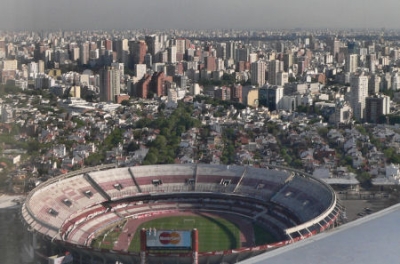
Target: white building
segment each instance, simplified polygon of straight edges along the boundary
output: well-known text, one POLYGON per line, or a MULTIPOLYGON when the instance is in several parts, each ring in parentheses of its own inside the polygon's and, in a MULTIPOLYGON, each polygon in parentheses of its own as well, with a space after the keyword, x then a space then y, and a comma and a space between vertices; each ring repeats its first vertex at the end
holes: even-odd
POLYGON ((18 61, 16 60, 4 60, 3 63, 3 69, 4 71, 13 70, 17 70, 18 68, 18 61))
POLYGON ((366 104, 366 99, 368 95, 368 77, 362 74, 361 75, 357 74, 353 74, 351 77, 350 84, 351 89, 350 92, 350 100, 351 106, 353 110, 353 115, 355 119, 359 121, 363 120, 365 116, 366 104))
POLYGON ((348 72, 352 73, 356 71, 358 67, 358 55, 356 54, 350 54, 346 57, 345 68, 346 72, 348 72))
POLYGON ((146 73, 146 64, 135 64, 134 67, 135 75, 139 80, 143 78, 146 73))
POLYGON ((258 60, 258 61, 251 63, 251 81, 252 85, 257 85, 260 87, 264 85, 265 83, 265 78, 266 66, 265 61, 258 60))
POLYGON ((277 75, 276 79, 277 83, 277 85, 282 86, 283 86, 290 81, 288 81, 289 79, 289 74, 286 72, 278 72, 277 75))

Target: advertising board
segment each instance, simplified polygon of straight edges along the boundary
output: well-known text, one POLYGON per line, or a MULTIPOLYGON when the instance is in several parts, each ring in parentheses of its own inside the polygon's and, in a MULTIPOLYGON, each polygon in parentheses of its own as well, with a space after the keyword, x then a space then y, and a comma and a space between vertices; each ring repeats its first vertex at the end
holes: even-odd
POLYGON ((191 237, 191 231, 184 231, 162 230, 158 230, 150 228, 150 229, 146 230, 146 245, 147 249, 152 249, 156 250, 165 249, 185 249, 189 250, 192 246, 191 237))

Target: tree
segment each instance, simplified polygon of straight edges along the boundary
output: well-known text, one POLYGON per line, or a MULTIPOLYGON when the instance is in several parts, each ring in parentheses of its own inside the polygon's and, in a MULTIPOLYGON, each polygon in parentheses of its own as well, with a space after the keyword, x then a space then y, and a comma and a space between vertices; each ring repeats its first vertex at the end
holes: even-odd
POLYGON ((120 128, 116 128, 106 137, 104 141, 104 146, 107 148, 105 149, 110 149, 119 145, 122 141, 122 131, 120 128))
POLYGON ((149 151, 149 152, 146 156, 144 160, 144 163, 142 164, 147 165, 156 164, 158 160, 157 154, 154 153, 149 151))
POLYGON ((127 152, 133 152, 139 149, 140 147, 141 146, 134 141, 133 141, 129 143, 127 147, 127 152))
POLYGON ((131 105, 129 100, 123 100, 121 103, 122 106, 130 106, 131 105))

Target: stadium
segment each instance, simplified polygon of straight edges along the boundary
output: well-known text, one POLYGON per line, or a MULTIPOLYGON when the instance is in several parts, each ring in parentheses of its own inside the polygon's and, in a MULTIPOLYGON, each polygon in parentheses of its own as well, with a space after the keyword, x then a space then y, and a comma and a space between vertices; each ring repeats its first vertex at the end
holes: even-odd
MULTIPOLYGON (((86 169, 57 177, 42 183, 30 193, 22 207, 22 219, 34 237, 45 241, 46 248, 35 246, 36 254, 43 256, 67 250, 73 254, 75 263, 203 263, 235 263, 315 235, 338 224, 342 209, 334 191, 326 184, 302 172, 285 167, 273 166, 266 168, 196 164, 158 165, 116 168, 110 165, 86 169), (172 248, 153 250, 140 247, 140 251, 130 250, 129 245, 140 225, 152 220, 176 217, 192 222, 191 217, 201 217, 220 223, 221 218, 233 223, 240 232, 237 241, 225 249, 202 249, 202 235, 199 229, 200 249, 194 262, 194 249, 185 250, 172 248), (259 226, 274 238, 274 242, 260 244, 255 242, 246 225, 259 226), (121 230, 118 240, 109 247, 97 247, 96 242, 103 241, 110 230, 121 230)), ((167 230, 175 230, 172 226, 167 230)), ((178 229, 183 227, 179 224, 178 229)))

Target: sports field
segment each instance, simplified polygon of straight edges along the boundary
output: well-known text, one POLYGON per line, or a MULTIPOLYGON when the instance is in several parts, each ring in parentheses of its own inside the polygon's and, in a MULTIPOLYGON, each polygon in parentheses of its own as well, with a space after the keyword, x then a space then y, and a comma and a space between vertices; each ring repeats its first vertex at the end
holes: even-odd
POLYGON ((225 218, 214 215, 202 214, 183 214, 185 215, 160 217, 142 223, 143 220, 133 219, 127 220, 135 225, 135 229, 125 226, 125 221, 114 227, 109 229, 92 241, 92 246, 97 248, 114 249, 117 244, 120 249, 128 250, 131 252, 139 252, 140 246, 140 234, 139 230, 144 229, 155 228, 158 230, 190 230, 197 228, 199 235, 199 252, 218 251, 239 248, 244 245, 243 240, 246 246, 262 245, 275 242, 277 240, 266 230, 257 224, 243 223, 227 220, 225 218), (121 237, 125 236, 127 242, 122 242, 121 237), (134 233, 132 240, 126 236, 134 233), (122 232, 124 228, 125 232, 122 232))
POLYGON ((222 218, 205 216, 189 216, 175 216, 155 219, 142 224, 137 230, 129 247, 129 251, 139 252, 140 244, 139 238, 140 234, 139 230, 143 228, 155 228, 158 230, 190 230, 194 228, 198 228, 199 238, 199 252, 211 251, 215 251, 238 248, 240 247, 240 230, 236 225, 222 218))

